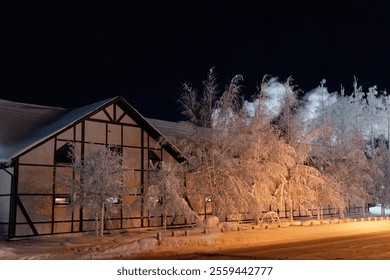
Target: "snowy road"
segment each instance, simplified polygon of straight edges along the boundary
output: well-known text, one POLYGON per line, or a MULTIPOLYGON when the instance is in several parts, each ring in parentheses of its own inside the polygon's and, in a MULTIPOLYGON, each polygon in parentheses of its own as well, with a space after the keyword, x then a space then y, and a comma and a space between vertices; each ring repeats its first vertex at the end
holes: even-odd
POLYGON ((240 249, 232 249, 209 253, 203 252, 188 254, 173 255, 155 256, 155 259, 184 259, 188 260, 220 259, 278 259, 285 260, 289 259, 296 260, 306 259, 313 260, 318 259, 322 260, 353 259, 369 260, 390 259, 390 232, 374 233, 340 237, 327 238, 319 240, 314 240, 282 244, 278 244, 263 246, 258 246, 240 249))

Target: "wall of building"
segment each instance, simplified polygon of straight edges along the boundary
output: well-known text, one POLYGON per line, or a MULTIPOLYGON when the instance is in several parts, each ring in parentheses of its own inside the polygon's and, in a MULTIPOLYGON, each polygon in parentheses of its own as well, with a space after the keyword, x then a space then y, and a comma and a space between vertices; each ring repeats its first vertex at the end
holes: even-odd
POLYGON ((138 227, 151 225, 147 218, 143 217, 141 210, 141 195, 143 191, 143 187, 148 177, 148 167, 150 154, 149 150, 158 156, 160 160, 174 161, 171 155, 163 150, 159 145, 118 106, 114 104, 61 133, 44 143, 22 155, 19 159, 19 177, 18 192, 22 207, 17 207, 15 236, 31 235, 33 233, 29 221, 30 219, 39 234, 51 234, 95 230, 95 213, 85 207, 80 212, 80 208, 66 204, 60 205, 56 204, 56 198, 64 198, 69 197, 70 190, 66 185, 67 178, 74 178, 79 175, 74 173, 69 163, 59 162, 58 154, 69 142, 76 143, 76 150, 80 153, 84 153, 110 145, 117 146, 123 151, 123 164, 132 171, 132 175, 124 178, 124 184, 132 190, 132 194, 127 197, 122 198, 123 208, 109 213, 110 218, 106 225, 107 229, 138 227), (135 204, 139 206, 136 208, 130 206, 135 204))
POLYGON ((8 228, 10 208, 10 197, 12 180, 13 172, 13 168, 6 168, 4 169, 0 169, 0 235, 4 235, 8 233, 8 228))
POLYGON ((19 158, 18 175, 19 173, 18 184, 18 195, 23 208, 18 205, 16 219, 16 235, 28 235, 34 233, 27 222, 30 218, 37 230, 41 234, 48 234, 52 233, 53 191, 54 158, 55 146, 55 140, 52 139, 25 154, 19 158), (28 213, 28 217, 25 215, 23 210, 28 213))

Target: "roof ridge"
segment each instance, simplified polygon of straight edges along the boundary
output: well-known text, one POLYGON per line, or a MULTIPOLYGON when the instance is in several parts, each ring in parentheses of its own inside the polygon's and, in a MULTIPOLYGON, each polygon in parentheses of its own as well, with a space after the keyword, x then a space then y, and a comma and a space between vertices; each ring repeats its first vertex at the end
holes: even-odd
POLYGON ((18 106, 22 107, 23 106, 31 108, 44 109, 44 108, 51 109, 70 110, 67 108, 55 106, 42 105, 36 104, 26 103, 9 100, 3 99, 0 98, 0 102, 4 103, 8 103, 13 104, 16 106, 14 107, 18 106))

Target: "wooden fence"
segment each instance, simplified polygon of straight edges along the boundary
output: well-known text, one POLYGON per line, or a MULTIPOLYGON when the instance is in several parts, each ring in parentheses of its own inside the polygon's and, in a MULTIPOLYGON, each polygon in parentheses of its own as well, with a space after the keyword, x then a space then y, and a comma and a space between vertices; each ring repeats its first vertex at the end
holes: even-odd
MULTIPOLYGON (((225 218, 225 222, 238 222, 247 223, 254 222, 255 218, 253 212, 243 212, 238 215, 231 215, 225 218)), ((193 222, 185 220, 183 216, 179 215, 167 215, 167 227, 183 226, 187 226, 193 222)), ((319 210, 315 208, 311 209, 293 209, 293 218, 306 218, 311 217, 316 218, 319 210)), ((261 219, 264 214, 271 211, 276 212, 281 219, 290 218, 290 213, 288 207, 286 206, 282 209, 274 209, 270 206, 268 209, 261 211, 261 214, 257 217, 261 219)), ((161 227, 163 224, 163 215, 159 216, 152 216, 147 218, 146 226, 151 227, 161 227)), ((343 209, 343 213, 345 216, 356 215, 363 215, 363 207, 351 206, 343 209)), ((327 207, 322 209, 322 216, 327 217, 340 217, 340 208, 327 207)), ((197 213, 203 219, 213 216, 211 212, 207 212, 205 213, 197 213)), ((368 205, 364 207, 364 211, 366 214, 369 210, 368 205)))
MULTIPOLYGON (((321 212, 321 216, 331 217, 332 216, 340 216, 340 208, 333 208, 329 206, 328 207, 321 209, 314 208, 310 209, 301 209, 299 208, 292 211, 293 218, 317 217, 320 210, 321 212)), ((255 218, 253 212, 243 212, 238 215, 232 215, 225 218, 225 221, 253 222, 255 218)), ((271 206, 266 210, 262 210, 259 219, 265 214, 272 211, 277 213, 280 218, 290 218, 290 211, 286 205, 283 209, 275 209, 271 206)), ((347 216, 350 215, 363 215, 363 206, 350 206, 343 209, 343 214, 347 216)), ((198 213, 202 218, 206 218, 212 215, 212 213, 198 213)), ((364 207, 364 213, 368 213, 369 209, 368 205, 364 207)))

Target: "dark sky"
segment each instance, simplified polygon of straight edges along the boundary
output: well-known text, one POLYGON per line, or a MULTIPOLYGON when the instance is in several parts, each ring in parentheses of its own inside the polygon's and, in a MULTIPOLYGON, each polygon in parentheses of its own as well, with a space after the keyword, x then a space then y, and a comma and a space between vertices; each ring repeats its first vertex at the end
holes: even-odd
POLYGON ((292 74, 296 84, 305 92, 317 86, 322 78, 326 78, 329 91, 338 91, 342 83, 349 92, 352 87, 353 77, 357 76, 364 89, 375 84, 381 90, 390 88, 390 1, 329 1, 275 1, 165 1, 32 1, 29 5, 12 2, 0 4, 0 98, 23 102, 64 107, 75 107, 119 95, 123 96, 146 117, 176 120, 181 118, 177 101, 183 82, 190 82, 198 88, 207 75, 208 70, 214 65, 222 87, 236 74, 244 75, 244 94, 249 97, 255 92, 255 88, 265 74, 279 77, 282 81, 292 74))

